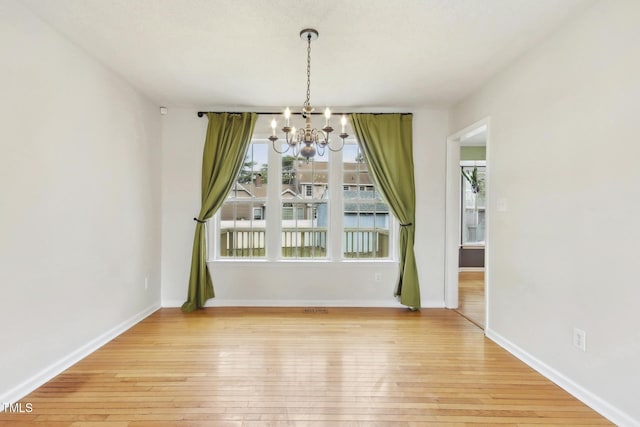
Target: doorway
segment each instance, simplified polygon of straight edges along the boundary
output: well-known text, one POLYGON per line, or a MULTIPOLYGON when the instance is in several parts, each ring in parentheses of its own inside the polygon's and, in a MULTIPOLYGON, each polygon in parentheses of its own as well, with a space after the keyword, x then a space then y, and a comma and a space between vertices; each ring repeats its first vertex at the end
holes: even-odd
POLYGON ((447 139, 446 212, 446 236, 445 273, 446 307, 455 310, 482 329, 486 329, 489 323, 488 308, 488 255, 489 251, 487 235, 488 201, 488 170, 487 151, 489 136, 489 119, 487 118, 461 130, 447 139))

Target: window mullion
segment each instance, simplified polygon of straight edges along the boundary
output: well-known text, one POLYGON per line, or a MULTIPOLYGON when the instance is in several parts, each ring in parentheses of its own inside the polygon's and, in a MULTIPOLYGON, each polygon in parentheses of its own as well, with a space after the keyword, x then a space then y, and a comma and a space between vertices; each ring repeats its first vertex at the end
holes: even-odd
POLYGON ((282 175, 282 156, 272 149, 268 150, 268 169, 267 198, 265 210, 266 220, 266 242, 265 255, 268 260, 272 261, 282 259, 281 249, 282 229, 281 225, 282 211, 281 189, 282 175))
POLYGON ((330 219, 327 232, 327 242, 329 250, 327 256, 329 260, 343 260, 343 241, 344 227, 343 214, 344 210, 343 201, 343 160, 341 151, 336 152, 330 151, 329 156, 329 178, 328 182, 329 194, 329 205, 330 219))

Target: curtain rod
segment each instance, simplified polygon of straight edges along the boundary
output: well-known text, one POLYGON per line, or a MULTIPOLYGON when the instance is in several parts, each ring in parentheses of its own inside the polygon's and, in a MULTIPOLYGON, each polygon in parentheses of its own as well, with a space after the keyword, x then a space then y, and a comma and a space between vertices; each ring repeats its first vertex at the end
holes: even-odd
MULTIPOLYGON (((261 115, 280 115, 284 113, 281 111, 271 112, 255 112, 256 114, 261 115)), ((414 113, 376 113, 364 112, 362 113, 358 112, 358 114, 374 114, 372 115, 390 114, 411 115, 414 113)), ((234 112, 220 111, 211 113, 219 113, 240 114, 245 112, 234 112)), ((340 115, 353 114, 348 112, 332 112, 332 115, 340 115)), ((197 114, 198 117, 202 117, 209 112, 202 111, 198 111, 197 114)), ((312 112, 311 115, 323 115, 323 112, 312 112)), ((293 112, 292 110, 291 115, 302 115, 302 112, 293 112)), ((250 110, 246 112, 251 112, 250 110)))

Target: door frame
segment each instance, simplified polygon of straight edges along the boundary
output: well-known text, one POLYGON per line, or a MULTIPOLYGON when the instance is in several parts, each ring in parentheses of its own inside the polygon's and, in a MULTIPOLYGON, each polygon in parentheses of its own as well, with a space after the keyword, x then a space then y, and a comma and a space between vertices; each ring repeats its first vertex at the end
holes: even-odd
POLYGON ((458 309, 459 301, 458 279, 459 267, 459 250, 461 235, 460 224, 461 218, 460 205, 461 201, 460 194, 461 183, 460 164, 460 154, 461 140, 482 131, 486 131, 486 165, 485 182, 487 183, 485 193, 486 206, 485 215, 485 261, 484 265, 485 287, 485 330, 489 330, 489 271, 490 261, 489 232, 491 204, 490 191, 490 143, 490 117, 486 117, 470 125, 447 137, 445 188, 446 199, 445 204, 445 306, 450 309, 458 309))

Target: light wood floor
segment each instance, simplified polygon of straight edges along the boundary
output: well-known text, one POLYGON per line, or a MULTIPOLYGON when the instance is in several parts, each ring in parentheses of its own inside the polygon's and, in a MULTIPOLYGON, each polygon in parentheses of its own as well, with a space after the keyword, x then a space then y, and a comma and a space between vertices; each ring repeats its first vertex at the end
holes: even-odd
POLYGON ((484 272, 480 271, 463 271, 459 273, 459 306, 457 311, 469 320, 483 329, 485 328, 485 293, 484 272))
POLYGON ((1 425, 92 426, 118 427, 123 426, 204 425, 223 426, 311 425, 344 426, 475 426, 610 425, 603 418, 484 337, 483 332, 454 311, 441 309, 412 312, 402 309, 212 308, 185 315, 177 309, 162 309, 23 399, 23 403, 32 403, 32 414, 0 414, 1 425))

